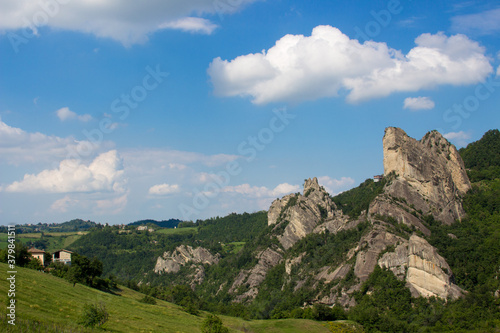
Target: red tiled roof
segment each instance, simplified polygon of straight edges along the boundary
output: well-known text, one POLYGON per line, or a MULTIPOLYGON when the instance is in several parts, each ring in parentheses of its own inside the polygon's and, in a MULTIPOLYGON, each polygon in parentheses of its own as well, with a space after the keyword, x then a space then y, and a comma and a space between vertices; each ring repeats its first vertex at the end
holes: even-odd
POLYGON ((29 251, 27 252, 34 253, 45 253, 45 251, 44 250, 40 250, 35 248, 31 248, 27 250, 29 251))

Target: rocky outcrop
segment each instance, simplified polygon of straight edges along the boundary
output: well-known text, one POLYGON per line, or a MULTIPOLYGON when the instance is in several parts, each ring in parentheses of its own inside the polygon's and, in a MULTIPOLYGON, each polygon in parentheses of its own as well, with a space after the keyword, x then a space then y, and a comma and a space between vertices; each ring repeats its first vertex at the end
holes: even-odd
POLYGON ((181 245, 172 252, 165 252, 162 256, 158 257, 154 270, 154 272, 158 274, 165 273, 177 273, 180 269, 180 268, 188 263, 201 264, 209 264, 207 265, 217 264, 220 258, 220 254, 212 255, 206 248, 200 247, 193 249, 191 246, 181 245))
POLYGON ((356 262, 354 268, 354 272, 361 282, 364 282, 373 271, 377 264, 378 258, 380 253, 389 246, 397 243, 401 238, 387 231, 381 226, 374 226, 374 229, 372 230, 366 235, 362 237, 358 245, 354 250, 356 254, 356 262))
POLYGON ((254 299, 258 293, 258 287, 264 280, 269 270, 280 263, 284 257, 279 253, 267 247, 267 249, 257 254, 258 263, 251 270, 242 270, 236 278, 228 292, 235 295, 236 295, 235 300, 237 302, 254 299), (241 286, 245 291, 242 293, 238 293, 241 286))
POLYGON ((450 267, 446 262, 428 242, 424 239, 413 234, 408 241, 405 240, 395 248, 394 252, 385 253, 378 261, 379 266, 390 269, 399 279, 405 279, 414 297, 422 296, 427 297, 436 296, 446 299, 450 298, 455 299, 462 295, 462 291, 459 287, 452 283, 452 275, 450 267))
MULTIPOLYGON (((436 131, 429 132, 419 141, 409 137, 404 131, 398 128, 390 127, 386 129, 383 141, 384 153, 384 175, 386 176, 393 172, 397 175, 396 181, 386 189, 386 193, 394 197, 403 199, 425 214, 432 214, 436 219, 448 224, 453 223, 456 219, 460 220, 464 215, 460 199, 471 187, 463 162, 455 147, 446 140, 441 134, 436 131)), ((371 213, 377 213, 378 206, 372 208, 371 213)), ((381 202, 378 207, 383 207, 381 202)))
MULTIPOLYGON (((285 251, 279 253, 268 249, 259 253, 259 257, 268 251, 267 256, 274 252, 274 262, 281 262, 288 252, 299 240, 312 233, 336 233, 354 228, 367 220, 371 224, 356 244, 346 253, 342 262, 308 270, 308 256, 318 254, 305 252, 285 260, 285 270, 289 281, 294 281, 296 291, 314 281, 308 288, 314 288, 321 283, 328 284, 331 289, 320 291, 314 301, 329 304, 340 304, 347 307, 355 303, 353 294, 369 276, 377 265, 390 269, 399 279, 404 280, 414 296, 450 298, 454 299, 462 296, 462 290, 453 283, 452 273, 448 264, 427 241, 417 235, 431 236, 426 219, 427 214, 448 225, 465 217, 460 199, 471 187, 462 161, 456 149, 440 134, 434 131, 427 134, 420 141, 410 138, 403 130, 391 127, 386 129, 383 141, 384 155, 384 177, 383 190, 369 205, 368 210, 355 219, 343 214, 342 210, 338 209, 326 191, 318 183, 316 178, 306 179, 303 194, 291 194, 273 202, 268 213, 268 225, 274 226, 272 237, 277 237, 285 251)), ((238 295, 237 300, 253 298, 257 295, 257 289, 271 265, 261 258, 257 266, 250 270, 240 272, 231 289, 232 293, 238 295), (240 293, 236 293, 237 288, 242 288, 240 293)))
POLYGON ((285 249, 292 247, 296 242, 310 233, 317 227, 319 223, 337 217, 342 212, 336 212, 336 207, 329 195, 319 184, 317 178, 313 178, 305 181, 303 194, 293 194, 285 196, 284 198, 275 200, 270 207, 268 214, 268 225, 286 225, 283 234, 278 237, 279 241, 285 249))

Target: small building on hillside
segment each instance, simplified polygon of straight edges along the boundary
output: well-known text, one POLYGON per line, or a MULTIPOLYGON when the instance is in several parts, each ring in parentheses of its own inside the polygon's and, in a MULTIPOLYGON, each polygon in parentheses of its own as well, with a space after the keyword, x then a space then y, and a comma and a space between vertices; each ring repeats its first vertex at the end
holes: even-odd
POLYGON ((44 258, 45 254, 45 251, 43 250, 38 249, 34 248, 32 248, 28 249, 28 251, 31 255, 34 259, 35 258, 39 259, 43 267, 44 266, 45 266, 44 258))
POLYGON ((61 250, 56 251, 52 254, 52 258, 53 262, 60 262, 66 264, 71 264, 71 256, 73 252, 66 250, 63 249, 61 250))
POLYGON ((374 181, 374 182, 378 182, 384 178, 384 176, 382 175, 376 175, 373 177, 374 181))

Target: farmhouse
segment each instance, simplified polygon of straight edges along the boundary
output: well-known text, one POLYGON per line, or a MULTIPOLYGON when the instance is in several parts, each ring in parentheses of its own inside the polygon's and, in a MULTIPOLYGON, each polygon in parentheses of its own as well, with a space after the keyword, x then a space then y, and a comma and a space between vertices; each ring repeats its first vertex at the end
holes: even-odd
POLYGON ((71 264, 71 255, 73 252, 66 250, 62 249, 62 250, 55 251, 52 256, 53 263, 54 262, 61 262, 65 264, 71 264))
POLYGON ((43 267, 45 265, 44 260, 45 251, 44 250, 40 250, 35 248, 31 248, 27 250, 31 255, 34 259, 35 258, 39 259, 43 267))

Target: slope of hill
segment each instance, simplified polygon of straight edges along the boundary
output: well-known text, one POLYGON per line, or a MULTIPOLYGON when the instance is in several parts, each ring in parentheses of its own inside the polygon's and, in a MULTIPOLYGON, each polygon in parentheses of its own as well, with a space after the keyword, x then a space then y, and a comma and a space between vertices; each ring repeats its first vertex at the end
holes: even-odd
MULTIPOLYGON (((103 302, 109 314, 109 320, 104 326, 104 331, 117 332, 200 332, 201 325, 206 313, 196 316, 186 313, 178 306, 159 300, 156 305, 145 304, 138 301, 145 295, 123 287, 114 295, 106 293, 78 284, 74 287, 65 280, 46 274, 29 269, 17 268, 16 281, 16 319, 17 327, 12 332, 28 331, 63 332, 88 332, 80 325, 76 324, 80 318, 84 304, 90 303, 103 302)), ((307 320, 246 321, 242 319, 227 317, 222 317, 223 323, 233 332, 329 332, 323 324, 307 320)), ((6 281, 8 268, 6 264, 0 263, 0 280, 6 281)), ((0 323, 0 330, 6 332, 13 327, 3 320, 0 323)), ((0 302, 4 319, 6 307, 6 297, 1 297, 0 302)), ((0 294, 7 295, 7 283, 1 283, 0 288, 0 294)))
POLYGON ((473 182, 485 179, 490 180, 500 177, 500 131, 496 128, 495 130, 491 130, 485 133, 481 139, 468 145, 467 147, 460 149, 460 153, 464 161, 465 166, 468 170, 469 177, 473 182))

